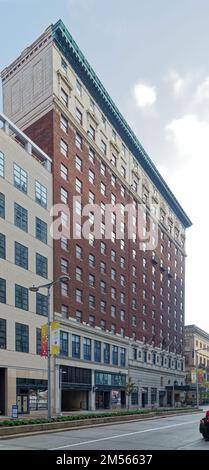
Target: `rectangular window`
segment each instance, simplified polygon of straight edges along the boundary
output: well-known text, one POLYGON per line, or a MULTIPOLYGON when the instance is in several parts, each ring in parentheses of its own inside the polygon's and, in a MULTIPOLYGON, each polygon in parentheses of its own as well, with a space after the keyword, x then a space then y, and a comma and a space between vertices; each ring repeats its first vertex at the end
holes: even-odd
POLYGON ((82 267, 81 269, 78 265, 76 268, 76 280, 81 281, 82 281, 82 277, 83 273, 82 272, 82 267))
POLYGON ((100 191, 101 189, 101 194, 106 195, 106 185, 102 182, 101 181, 101 186, 100 191))
POLYGON ((28 289, 19 285, 15 284, 15 307, 28 311, 28 289))
POLYGON ((69 311, 68 306, 62 304, 61 307, 61 312, 62 318, 67 319, 69 316, 69 311))
POLYGON ((6 257, 6 239, 5 235, 0 233, 0 257, 1 259, 5 259, 6 257))
POLYGON ((36 217, 36 238, 46 244, 47 244, 47 223, 36 217))
POLYGON ((60 123, 60 128, 66 133, 68 133, 68 121, 63 114, 61 114, 60 123))
POLYGON ((94 344, 94 361, 97 362, 101 362, 101 343, 100 341, 96 341, 95 339, 94 344))
POLYGON ((76 301, 80 303, 82 302, 82 290, 78 289, 76 289, 76 301))
POLYGON ((60 150, 62 154, 66 157, 68 156, 68 145, 62 138, 60 141, 60 150))
POLYGON ((82 170, 82 161, 80 157, 76 155, 75 162, 76 169, 81 172, 82 170))
POLYGON ((35 183, 35 198, 36 202, 40 204, 42 207, 46 208, 47 206, 47 188, 37 181, 35 183))
POLYGON ((125 348, 121 348, 120 351, 120 365, 121 367, 125 367, 126 363, 126 352, 125 348))
POLYGON ((89 169, 89 182, 92 184, 96 183, 95 182, 95 175, 93 171, 89 169))
POLYGON ((81 97, 82 95, 82 85, 81 84, 77 79, 76 84, 76 90, 79 96, 81 97))
POLYGON ((62 187, 61 186, 60 192, 60 196, 61 202, 64 202, 62 203, 67 204, 68 198, 68 191, 66 190, 62 187))
POLYGON ((5 219, 5 195, 2 193, 0 193, 0 217, 4 219, 5 219))
POLYGON ((68 274, 69 269, 69 265, 68 260, 67 260, 63 258, 61 258, 61 272, 64 273, 68 274))
POLYGON ((28 211, 17 203, 14 203, 14 225, 18 227, 26 232, 28 231, 28 211))
POLYGON ((0 278, 0 303, 4 303, 5 305, 6 301, 6 280, 2 278, 0 278))
POLYGON ((5 159, 4 155, 0 150, 0 176, 4 178, 5 164, 5 159))
POLYGON ((65 165, 61 164, 60 168, 61 176, 63 179, 67 181, 68 179, 68 169, 65 165))
POLYGON ((28 248, 21 244, 17 242, 15 242, 15 264, 25 269, 28 269, 28 248))
POLYGON ((89 149, 89 160, 93 165, 95 162, 95 153, 90 147, 89 149))
POLYGON ((112 364, 114 365, 118 365, 118 346, 113 346, 112 349, 112 364))
POLYGON ((75 114, 77 122, 82 126, 82 115, 81 111, 77 108, 76 109, 76 116, 75 114))
POLYGON ((82 321, 82 312, 80 310, 76 310, 76 321, 79 323, 83 322, 82 321))
POLYGON ((106 343, 104 343, 104 362, 105 364, 109 364, 110 362, 110 344, 106 343))
POLYGON ((76 245, 76 258, 81 259, 82 259, 83 254, 82 249, 79 245, 76 245))
POLYGON ((67 282, 63 282, 63 280, 60 284, 61 291, 61 295, 67 297, 68 295, 68 293, 69 287, 67 282))
POLYGON ((63 356, 67 357, 68 355, 68 333, 63 331, 60 331, 60 355, 63 356))
POLYGON ((6 349, 6 320, 4 319, 0 319, 0 349, 6 349))
POLYGON ((82 183, 77 177, 76 179, 76 183, 75 188, 77 192, 81 194, 82 192, 82 183))
POLYGON ((48 316, 48 296, 42 294, 38 292, 36 294, 36 313, 44 316, 48 316))
POLYGON ((16 339, 16 351, 28 353, 29 351, 29 329, 28 325, 17 323, 15 323, 16 339))
POLYGON ((41 255, 38 253, 36 253, 36 274, 45 278, 48 278, 48 260, 45 256, 41 255))
POLYGON ((68 251, 68 239, 66 237, 62 236, 61 239, 61 249, 64 249, 62 250, 68 251))
POLYGON ((68 103, 69 99, 68 94, 63 90, 65 89, 61 88, 60 96, 61 100, 66 107, 68 107, 68 103))
POLYGON ((37 355, 41 355, 41 330, 40 328, 36 328, 36 353, 37 355))
POLYGON ((107 147, 106 143, 102 140, 101 141, 101 150, 104 155, 106 155, 107 151, 107 147))
POLYGON ((76 146, 80 149, 82 149, 82 137, 77 133, 76 132, 75 142, 76 146))
POLYGON ((93 140, 95 140, 95 128, 94 130, 93 126, 89 125, 88 136, 93 140))
POLYGON ((75 358, 80 358, 80 336, 74 335, 73 333, 72 338, 72 357, 75 358))
POLYGON ((13 170, 14 186, 18 189, 25 193, 27 193, 27 181, 28 177, 27 176, 27 172, 24 170, 18 165, 14 163, 13 168, 13 170))
POLYGON ((89 338, 85 338, 84 336, 83 343, 83 356, 84 360, 91 360, 91 339, 89 338))

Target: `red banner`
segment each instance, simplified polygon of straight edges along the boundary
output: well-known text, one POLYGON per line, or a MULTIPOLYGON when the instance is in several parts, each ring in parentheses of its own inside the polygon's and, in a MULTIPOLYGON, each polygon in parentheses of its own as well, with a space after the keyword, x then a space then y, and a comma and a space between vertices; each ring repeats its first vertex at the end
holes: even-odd
POLYGON ((48 354, 48 324, 44 324, 41 329, 41 356, 45 356, 45 358, 48 354))

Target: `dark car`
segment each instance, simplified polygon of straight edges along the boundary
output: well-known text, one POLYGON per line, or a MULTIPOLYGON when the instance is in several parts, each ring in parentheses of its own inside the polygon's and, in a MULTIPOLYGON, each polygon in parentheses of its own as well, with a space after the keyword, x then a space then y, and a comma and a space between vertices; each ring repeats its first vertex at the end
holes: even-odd
POLYGON ((206 418, 204 417, 200 420, 199 429, 199 430, 205 440, 209 440, 209 424, 206 418))

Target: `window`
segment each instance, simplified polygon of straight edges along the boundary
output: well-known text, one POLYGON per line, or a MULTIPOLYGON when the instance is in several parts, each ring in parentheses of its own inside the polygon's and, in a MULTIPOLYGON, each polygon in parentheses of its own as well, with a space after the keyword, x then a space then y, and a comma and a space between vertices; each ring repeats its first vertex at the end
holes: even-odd
POLYGON ((76 169, 81 172, 82 172, 82 161, 80 157, 76 155, 75 162, 76 169))
POLYGON ((61 248, 66 251, 68 251, 68 239, 66 237, 62 236, 61 239, 61 248))
POLYGON ((102 319, 100 322, 100 324, 101 330, 105 331, 106 327, 106 321, 102 319))
POLYGON ((134 326, 135 328, 136 324, 136 317, 134 314, 132 317, 132 326, 134 326))
POLYGON ((133 282, 132 285, 132 292, 135 293, 136 293, 136 288, 137 286, 135 282, 133 282))
POLYGON ((76 119, 78 123, 82 126, 82 115, 81 111, 77 108, 76 109, 76 119))
POLYGON ((106 285, 105 281, 100 281, 100 289, 102 293, 106 293, 106 285))
POLYGON ((120 300, 123 305, 125 302, 125 295, 122 291, 120 294, 120 300))
POLYGON ((4 154, 0 151, 0 176, 4 178, 4 174, 5 160, 4 154))
POLYGON ((42 255, 36 253, 36 274, 37 274, 45 278, 48 278, 48 259, 42 255))
POLYGON ((91 274, 89 274, 89 287, 93 288, 94 286, 95 288, 95 276, 91 274))
POLYGON ((111 194, 111 204, 114 206, 116 203, 116 197, 112 192, 111 194))
POLYGON ((15 323, 16 339, 16 351, 28 353, 29 351, 29 329, 28 325, 21 324, 19 323, 15 323))
POLYGON ((48 316, 48 296, 42 294, 38 292, 36 294, 36 313, 44 316, 48 316))
POLYGON ((0 217, 4 219, 5 219, 5 195, 2 193, 0 193, 0 217))
POLYGON ((95 316, 93 315, 89 315, 89 320, 88 321, 89 325, 94 327, 95 325, 95 316))
POLYGON ((76 90, 79 96, 81 97, 82 95, 82 86, 80 82, 78 81, 80 80, 76 80, 76 90))
POLYGON ((14 203, 14 225, 18 227, 26 232, 28 231, 28 211, 18 204, 16 203, 14 203))
POLYGON ((132 299, 132 309, 136 309, 137 307, 137 303, 136 299, 132 299))
POLYGON ((94 361, 97 362, 101 362, 101 343, 100 341, 96 341, 95 339, 94 344, 94 361))
POLYGON ((66 133, 68 133, 68 121, 63 114, 61 114, 60 123, 60 128, 66 133))
POLYGON ((93 165, 95 162, 95 153, 93 149, 89 148, 89 160, 93 165))
POLYGON ((6 239, 5 235, 0 233, 0 257, 1 259, 5 259, 6 257, 6 239))
POLYGON ((94 267, 95 265, 95 256, 93 254, 89 254, 89 267, 94 267))
POLYGON ((80 303, 82 303, 82 290, 78 289, 76 289, 76 301, 80 303))
POLYGON ((69 98, 67 93, 65 92, 63 88, 61 88, 60 97, 61 100, 66 107, 68 107, 68 102, 69 98))
POLYGON ((66 190, 62 187, 61 186, 60 192, 60 196, 61 202, 64 202, 62 203, 67 204, 68 198, 68 191, 66 190))
POLYGON ((36 238, 46 244, 47 244, 47 223, 36 217, 36 238))
POLYGON ((82 277, 83 273, 82 268, 81 269, 78 265, 76 268, 76 280, 81 281, 82 281, 82 277))
POLYGON ((101 189, 101 194, 104 195, 106 195, 106 186, 102 181, 101 183, 101 187, 100 191, 101 189))
POLYGON ((91 339, 89 338, 84 337, 83 340, 83 356, 84 360, 90 360, 91 362, 91 339))
POLYGON ((61 295, 66 297, 67 295, 68 297, 68 292, 69 288, 68 283, 62 281, 60 284, 61 291, 61 295))
POLYGON ((112 280, 116 280, 116 271, 113 267, 111 270, 111 278, 112 280))
POLYGON ((114 319, 116 316, 116 307, 112 305, 111 308, 111 315, 114 319))
POLYGON ((2 278, 0 278, 0 303, 4 303, 5 305, 6 301, 6 280, 2 278))
POLYGON ((100 312, 102 313, 106 313, 106 301, 101 300, 100 303, 100 312))
POLYGON ((36 328, 36 353, 37 355, 41 355, 41 330, 40 328, 36 328))
POLYGON ((104 343, 104 362, 105 364, 109 364, 110 362, 110 344, 106 343, 104 343))
POLYGON ((112 129, 112 139, 115 143, 116 141, 116 133, 114 129, 112 129))
POLYGON ((105 274, 106 272, 106 263, 102 261, 100 263, 100 273, 105 274))
POLYGON ((89 191, 89 204, 92 204, 92 206, 95 202, 95 194, 93 192, 89 191))
POLYGON ((15 187, 25 193, 27 193, 27 172, 24 170, 18 165, 14 163, 13 169, 14 185, 15 187))
POLYGON ((120 264, 121 268, 123 268, 124 270, 125 266, 125 259, 126 258, 122 257, 120 259, 120 264))
POLYGON ((15 284, 15 307, 28 311, 28 289, 19 285, 15 284))
POLYGON ((125 276, 121 274, 120 278, 120 282, 121 286, 125 287, 125 276))
POLYGON ((28 269, 28 248, 17 242, 15 242, 15 264, 19 266, 25 268, 23 269, 28 269))
POLYGON ((101 118, 103 129, 106 129, 106 119, 104 115, 102 115, 101 118))
POLYGON ((88 136, 93 140, 95 140, 95 130, 93 126, 89 125, 88 136))
POLYGON ((67 319, 69 317, 68 306, 67 306, 63 304, 61 306, 61 312, 62 318, 67 319))
POLYGON ((111 297, 112 299, 116 299, 116 289, 113 287, 111 287, 111 297))
POLYGON ((60 355, 63 356, 67 357, 68 355, 68 333, 63 331, 60 331, 60 355))
POLYGON ((76 183, 75 188, 77 192, 81 194, 82 192, 82 183, 77 177, 76 179, 76 183))
POLYGON ((121 173, 124 179, 125 177, 126 179, 126 168, 123 166, 121 166, 121 173))
POLYGON ((67 274, 68 274, 69 270, 69 264, 68 260, 64 259, 66 258, 61 258, 61 272, 67 274))
POLYGON ((124 186, 121 186, 121 196, 124 197, 125 197, 125 190, 124 186))
POLYGON ((93 171, 89 169, 89 178, 88 176, 89 181, 91 184, 95 184, 95 173, 93 171))
POLYGON ((81 138, 80 134, 76 133, 75 142, 76 146, 80 149, 82 149, 82 136, 81 138))
POLYGON ((81 215, 82 213, 82 205, 80 201, 78 200, 76 200, 75 203, 76 214, 81 215))
POLYGON ((100 170, 101 175, 106 176, 106 165, 102 162, 101 161, 100 170))
POLYGON ((135 266, 132 266, 132 275, 135 276, 136 276, 136 273, 137 271, 135 266))
POLYGON ((81 247, 78 245, 76 245, 76 258, 78 259, 82 259, 83 255, 83 251, 81 247))
POLYGON ((72 338, 72 357, 76 358, 80 358, 80 336, 74 335, 73 333, 72 338))
POLYGON ((115 175, 112 174, 111 177, 111 185, 114 187, 116 187, 116 179, 115 175))
POLYGON ((61 175, 62 178, 67 181, 68 179, 68 168, 64 165, 61 163, 60 169, 61 175))
POLYGON ((114 365, 118 365, 118 346, 114 346, 113 344, 112 351, 112 364, 114 365))
POLYGON ((46 208, 47 206, 47 188, 37 181, 35 183, 35 198, 36 202, 40 204, 42 207, 46 208))
POLYGON ((0 349, 6 349, 6 320, 4 319, 0 319, 0 349))
POLYGON ((105 255, 106 253, 106 244, 103 242, 101 242, 100 245, 100 250, 101 254, 105 255))
POLYGON ((117 158, 113 153, 111 159, 111 164, 115 166, 116 168, 117 162, 117 158))
POLYGON ((68 145, 62 138, 60 141, 60 150, 62 154, 66 157, 68 156, 68 145))
POLYGON ((107 147, 106 143, 102 140, 101 141, 101 150, 104 155, 106 155, 107 151, 107 147))
POLYGON ((76 318, 76 321, 79 323, 81 323, 82 319, 82 312, 80 310, 76 310, 76 316, 75 314, 76 318))

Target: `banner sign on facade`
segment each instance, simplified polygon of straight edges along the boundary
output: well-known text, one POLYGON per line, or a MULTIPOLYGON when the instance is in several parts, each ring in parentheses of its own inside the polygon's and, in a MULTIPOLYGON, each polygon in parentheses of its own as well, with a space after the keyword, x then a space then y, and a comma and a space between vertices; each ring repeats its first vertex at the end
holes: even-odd
POLYGON ((41 356, 45 356, 45 358, 48 354, 48 325, 46 324, 44 324, 41 329, 41 356))
POLYGON ((52 351, 52 355, 56 356, 60 354, 60 323, 55 321, 51 323, 51 341, 52 351))

